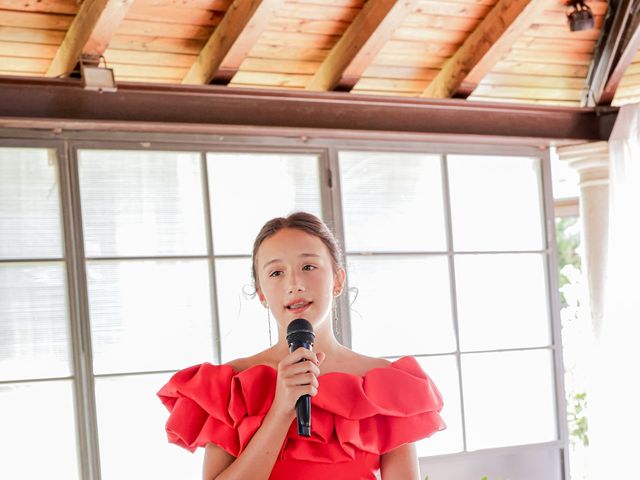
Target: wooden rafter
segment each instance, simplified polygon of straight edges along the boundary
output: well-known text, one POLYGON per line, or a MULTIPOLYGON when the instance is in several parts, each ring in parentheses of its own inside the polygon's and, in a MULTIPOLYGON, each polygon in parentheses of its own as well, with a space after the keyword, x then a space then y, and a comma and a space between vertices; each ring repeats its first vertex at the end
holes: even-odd
POLYGON ((268 24, 273 14, 284 0, 234 0, 220 23, 216 28, 182 81, 183 84, 207 84, 216 77, 225 79, 220 83, 227 83, 235 73, 246 56, 268 24))
POLYGON ((316 72, 305 89, 313 91, 326 91, 335 89, 348 90, 352 88, 402 21, 417 5, 418 0, 368 0, 364 6, 316 72))
POLYGON ((610 105, 614 97, 619 84, 625 72, 632 62, 640 46, 640 0, 621 0, 612 6, 602 30, 602 36, 594 54, 587 80, 587 94, 582 100, 582 106, 610 105))
POLYGON ((103 54, 115 32, 122 22, 133 0, 85 0, 79 10, 70 26, 45 75, 53 77, 67 74, 72 71, 77 64, 81 56, 99 57, 103 54))
POLYGON ((448 98, 454 96, 467 97, 482 79, 511 47, 524 31, 529 27, 536 17, 548 4, 548 0, 499 0, 483 20, 467 38, 456 52, 445 64, 439 73, 431 82, 421 95, 422 97, 439 98, 448 98))

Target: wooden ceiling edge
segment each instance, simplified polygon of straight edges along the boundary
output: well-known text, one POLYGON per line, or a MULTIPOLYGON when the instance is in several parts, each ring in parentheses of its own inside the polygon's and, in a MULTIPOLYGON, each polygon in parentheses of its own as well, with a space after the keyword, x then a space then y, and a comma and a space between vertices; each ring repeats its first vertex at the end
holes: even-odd
POLYGON ((63 41, 59 47, 45 75, 49 77, 56 77, 66 75, 74 69, 80 59, 81 55, 87 55, 99 58, 105 51, 110 40, 124 19, 128 10, 134 0, 84 0, 67 31, 63 41))
MULTIPOLYGON (((640 48, 640 17, 637 12, 631 16, 634 20, 626 32, 624 45, 621 49, 620 55, 616 55, 615 65, 613 67, 599 99, 597 105, 610 105, 614 98, 620 82, 626 71, 632 63, 635 56, 640 48)), ((640 9, 640 3, 636 3, 636 10, 640 9)))
POLYGON ((67 121, 146 123, 177 125, 234 125, 238 128, 248 127, 263 128, 267 127, 335 131, 359 131, 402 134, 467 135, 513 138, 536 138, 541 139, 597 141, 609 139, 618 110, 615 106, 604 109, 537 106, 441 99, 398 98, 337 93, 324 93, 235 88, 226 87, 120 83, 116 93, 99 93, 82 89, 79 81, 39 78, 0 77, 0 115, 5 121, 61 119, 67 121))
POLYGON ((368 0, 315 73, 305 89, 311 91, 328 91, 333 90, 337 87, 344 91, 350 90, 403 20, 418 5, 418 0, 368 0))
POLYGON ((637 11, 639 0, 620 0, 615 11, 608 11, 602 27, 599 39, 596 45, 586 81, 586 93, 581 102, 582 106, 609 105, 602 97, 612 73, 616 68, 616 60, 625 49, 624 39, 632 21, 631 13, 637 11))
POLYGON ((421 97, 432 98, 449 98, 453 96, 460 90, 460 94, 464 97, 468 96, 479 82, 493 67, 500 57, 516 40, 520 35, 532 22, 538 12, 544 9, 549 1, 533 0, 499 0, 492 9, 476 28, 465 40, 458 50, 446 62, 438 74, 429 84, 422 93, 421 97))
POLYGON ((277 8, 284 0, 234 0, 202 49, 182 81, 183 84, 202 85, 207 84, 214 79, 218 71, 222 72, 218 79, 218 83, 228 83, 238 69, 241 63, 266 27, 277 8))

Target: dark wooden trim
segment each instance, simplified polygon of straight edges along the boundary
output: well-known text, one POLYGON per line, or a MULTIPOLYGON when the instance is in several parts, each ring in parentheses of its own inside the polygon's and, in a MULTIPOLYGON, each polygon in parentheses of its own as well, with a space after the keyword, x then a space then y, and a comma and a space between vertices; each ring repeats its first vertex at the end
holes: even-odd
POLYGON ((630 41, 637 42, 637 33, 631 30, 637 27, 636 13, 640 4, 640 0, 610 0, 609 9, 601 30, 601 34, 595 49, 587 78, 585 95, 581 103, 586 106, 592 106, 596 105, 603 106, 609 105, 613 99, 620 79, 637 50, 637 46, 632 54, 625 51, 630 41), (614 82, 609 82, 615 72, 614 82), (621 61, 629 63, 625 66, 621 61))
POLYGON ((517 105, 447 99, 396 98, 385 96, 370 96, 341 93, 322 93, 222 87, 210 85, 203 86, 120 83, 116 93, 100 93, 84 90, 76 79, 62 79, 0 77, 0 124, 24 119, 101 122, 146 122, 150 124, 246 126, 300 129, 316 129, 340 131, 492 136, 497 137, 596 141, 609 139, 618 108, 598 109, 517 105))

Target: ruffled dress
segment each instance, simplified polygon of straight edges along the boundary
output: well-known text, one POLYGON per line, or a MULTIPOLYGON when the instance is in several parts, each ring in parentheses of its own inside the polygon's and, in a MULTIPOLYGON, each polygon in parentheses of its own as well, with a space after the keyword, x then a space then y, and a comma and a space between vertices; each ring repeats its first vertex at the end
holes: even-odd
MULTIPOLYGON (((353 480, 375 479, 375 473, 380 467, 380 456, 401 445, 421 439, 446 427, 439 414, 444 403, 437 388, 413 357, 403 357, 389 365, 372 369, 362 376, 338 372, 332 372, 320 375, 318 393, 312 400, 312 437, 299 437, 294 419, 282 445, 270 479, 275 480, 296 479, 302 471, 306 480, 346 479, 353 480)), ((166 426, 168 440, 192 452, 210 442, 217 445, 235 457, 240 455, 262 423, 271 406, 275 394, 276 370, 268 365, 256 365, 238 373, 230 366, 204 363, 186 368, 176 373, 157 394, 170 413, 166 426)))

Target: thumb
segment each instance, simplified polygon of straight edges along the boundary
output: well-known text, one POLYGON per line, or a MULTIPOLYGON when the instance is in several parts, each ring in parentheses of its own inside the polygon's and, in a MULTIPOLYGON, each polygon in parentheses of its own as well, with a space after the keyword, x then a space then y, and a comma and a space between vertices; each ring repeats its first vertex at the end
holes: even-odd
POLYGON ((318 360, 318 364, 322 364, 326 357, 326 354, 323 352, 317 352, 316 357, 317 355, 318 360))

